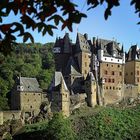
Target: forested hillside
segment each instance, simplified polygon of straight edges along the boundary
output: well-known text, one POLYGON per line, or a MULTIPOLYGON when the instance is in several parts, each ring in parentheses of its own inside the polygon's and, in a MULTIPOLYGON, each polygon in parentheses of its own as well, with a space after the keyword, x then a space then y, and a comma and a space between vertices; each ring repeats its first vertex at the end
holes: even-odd
POLYGON ((8 109, 8 103, 7 96, 9 95, 12 88, 14 84, 15 78, 20 75, 22 76, 31 77, 36 77, 38 80, 40 84, 40 87, 46 90, 51 80, 52 76, 54 72, 54 57, 52 51, 53 43, 48 43, 43 45, 39 43, 31 44, 32 43, 28 44, 21 43, 23 44, 18 44, 15 46, 12 47, 14 48, 13 51, 7 56, 2 55, 4 54, 0 54, 0 110, 7 109, 8 109))
POLYGON ((52 140, 140 140, 140 105, 123 109, 114 107, 101 107, 97 106, 93 109, 86 106, 85 108, 83 107, 79 109, 73 114, 68 118, 64 119, 62 115, 60 114, 55 114, 52 119, 53 120, 46 121, 39 123, 24 126, 14 137, 14 140, 36 139, 45 140, 43 139, 52 140))

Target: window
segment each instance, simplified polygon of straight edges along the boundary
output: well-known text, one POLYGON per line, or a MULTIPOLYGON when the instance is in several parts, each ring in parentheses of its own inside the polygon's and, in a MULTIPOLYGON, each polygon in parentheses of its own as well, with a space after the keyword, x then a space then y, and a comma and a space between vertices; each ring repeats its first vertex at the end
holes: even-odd
POLYGON ((112 66, 113 68, 113 65, 112 66))
POLYGON ((119 72, 119 75, 122 76, 122 72, 119 72))
POLYGON ((87 62, 85 62, 85 67, 87 67, 87 62))
POLYGON ((108 79, 104 78, 105 82, 107 82, 107 80, 108 79))
POLYGON ((107 74, 108 74, 108 73, 106 69, 104 73, 107 74))
POLYGON ((111 82, 111 79, 108 79, 108 82, 111 82))
POLYGON ((105 88, 108 89, 108 87, 105 88))
POLYGON ((137 71, 137 75, 139 75, 139 71, 137 71))
POLYGON ((133 75, 133 72, 131 72, 131 75, 133 75))
POLYGON ((139 82, 139 78, 137 78, 137 82, 139 82))
POLYGON ((108 63, 107 66, 108 68, 108 63))
POLYGON ((112 75, 116 74, 114 73, 116 72, 112 71, 112 75))
POLYGON ((112 87, 109 88, 112 89, 112 87))
POLYGON ((113 90, 115 90, 115 87, 113 87, 113 90))
POLYGON ((120 65, 117 66, 120 67, 120 65))
POLYGON ((114 81, 116 80, 112 79, 112 83, 116 82, 114 81))

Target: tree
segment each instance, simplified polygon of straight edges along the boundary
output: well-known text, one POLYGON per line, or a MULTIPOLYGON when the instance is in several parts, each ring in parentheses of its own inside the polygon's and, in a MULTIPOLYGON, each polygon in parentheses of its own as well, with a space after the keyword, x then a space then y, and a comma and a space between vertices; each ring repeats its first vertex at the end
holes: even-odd
MULTIPOLYGON (((53 30, 58 28, 57 27, 61 22, 62 26, 62 30, 67 27, 71 32, 73 23, 80 23, 81 19, 87 17, 86 14, 82 13, 78 8, 78 7, 73 1, 69 0, 60 0, 62 1, 56 0, 5 0, 1 0, 0 3, 0 23, 2 23, 0 26, 0 36, 1 40, 0 47, 0 51, 4 52, 6 54, 11 51, 12 47, 10 44, 15 42, 16 38, 14 33, 16 32, 20 33, 17 35, 23 37, 23 41, 25 42, 29 39, 33 42, 35 41, 34 40, 32 36, 29 32, 26 31, 26 29, 32 29, 33 31, 38 28, 38 32, 42 32, 42 35, 45 35, 47 32, 49 35, 53 35, 53 30), (10 14, 10 12, 14 12, 15 16, 20 15, 20 22, 16 22, 5 24, 3 24, 4 17, 8 17, 10 14), (60 11, 61 15, 57 13, 60 11), (52 24, 53 22, 54 20, 54 24, 52 24)), ((92 9, 96 7, 105 3, 107 4, 107 7, 104 14, 105 19, 107 19, 111 14, 111 9, 115 6, 119 6, 120 4, 120 0, 86 0, 86 4, 88 5, 88 10, 92 9)), ((130 4, 135 6, 136 11, 135 12, 139 14, 139 18, 140 16, 140 1, 138 0, 130 0, 130 4)))
POLYGON ((53 116, 52 120, 49 121, 48 126, 48 130, 50 131, 47 131, 47 136, 48 140, 54 140, 52 139, 57 140, 74 140, 75 136, 75 135, 72 128, 71 123, 68 119, 64 118, 61 113, 57 113, 53 116))

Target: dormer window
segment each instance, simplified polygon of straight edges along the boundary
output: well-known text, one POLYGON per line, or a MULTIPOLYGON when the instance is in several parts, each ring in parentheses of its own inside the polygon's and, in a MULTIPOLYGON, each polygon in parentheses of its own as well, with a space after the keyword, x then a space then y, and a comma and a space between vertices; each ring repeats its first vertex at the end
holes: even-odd
POLYGON ((17 91, 23 91, 24 89, 24 87, 20 85, 17 86, 17 91))

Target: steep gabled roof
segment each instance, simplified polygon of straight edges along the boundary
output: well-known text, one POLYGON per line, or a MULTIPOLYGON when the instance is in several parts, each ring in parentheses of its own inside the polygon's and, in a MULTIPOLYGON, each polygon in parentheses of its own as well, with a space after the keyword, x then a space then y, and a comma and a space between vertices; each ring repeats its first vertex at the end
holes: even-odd
POLYGON ((89 72, 86 78, 86 80, 95 81, 95 78, 93 73, 91 72, 89 72))
POLYGON ((77 37, 76 41, 75 52, 81 52, 82 51, 91 53, 90 52, 90 46, 88 41, 86 37, 83 35, 79 33, 77 33, 77 37))
POLYGON ((68 90, 67 86, 63 77, 62 73, 60 72, 55 72, 53 79, 49 88, 50 92, 52 90, 58 89, 59 91, 61 87, 61 84, 63 84, 65 90, 68 90))
POLYGON ((81 76, 78 65, 72 56, 69 58, 64 74, 65 72, 65 75, 70 75, 68 74, 74 75, 81 76))
POLYGON ((23 90, 21 91, 32 92, 41 92, 42 90, 43 89, 39 88, 39 84, 36 78, 21 77, 20 77, 18 79, 18 84, 21 86, 23 86, 23 90))

